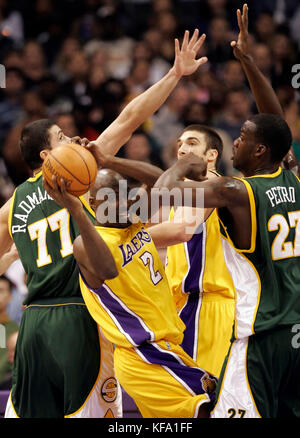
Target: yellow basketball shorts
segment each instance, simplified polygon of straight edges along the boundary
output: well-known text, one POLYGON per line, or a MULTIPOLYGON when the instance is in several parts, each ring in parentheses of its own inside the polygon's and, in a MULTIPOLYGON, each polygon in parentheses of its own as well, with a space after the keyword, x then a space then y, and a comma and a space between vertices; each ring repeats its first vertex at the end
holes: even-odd
POLYGON ((216 380, 194 362, 179 345, 175 345, 164 341, 154 343, 146 343, 136 348, 116 347, 114 355, 115 373, 121 385, 134 400, 143 418, 197 418, 200 406, 204 403, 214 401, 216 384, 216 380))
POLYGON ((186 326, 182 347, 198 364, 214 376, 219 377, 223 363, 230 347, 230 340, 232 336, 235 313, 235 299, 226 298, 209 293, 203 294, 192 294, 188 295, 186 302, 179 314, 186 326))

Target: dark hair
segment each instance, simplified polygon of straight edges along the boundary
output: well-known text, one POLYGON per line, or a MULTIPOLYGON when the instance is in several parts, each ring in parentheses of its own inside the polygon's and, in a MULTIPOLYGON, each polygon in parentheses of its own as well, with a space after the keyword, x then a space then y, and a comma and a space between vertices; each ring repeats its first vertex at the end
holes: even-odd
POLYGON ((284 119, 278 115, 270 114, 258 114, 252 117, 248 120, 252 122, 256 125, 255 137, 258 142, 270 148, 271 156, 271 160, 275 163, 281 162, 284 157, 288 152, 291 146, 292 142, 292 135, 290 129, 288 125, 284 119))
POLYGON ((41 119, 36 121, 35 121, 28 124, 23 128, 21 134, 20 143, 19 143, 22 155, 25 161, 32 170, 36 169, 40 167, 42 163, 40 156, 40 152, 44 149, 50 148, 49 129, 56 123, 50 119, 41 119))
POLYGON ((216 162, 217 169, 220 163, 223 151, 223 143, 221 138, 219 134, 213 129, 207 126, 199 124, 193 124, 188 126, 182 131, 184 132, 189 131, 191 130, 200 132, 205 134, 206 141, 207 143, 206 147, 206 151, 210 149, 216 149, 218 152, 218 156, 216 162))

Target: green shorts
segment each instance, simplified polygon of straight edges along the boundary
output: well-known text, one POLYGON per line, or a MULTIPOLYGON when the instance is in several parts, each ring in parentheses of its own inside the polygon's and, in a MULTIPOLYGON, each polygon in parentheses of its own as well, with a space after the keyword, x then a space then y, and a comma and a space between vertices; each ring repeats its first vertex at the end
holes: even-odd
POLYGON ((247 338, 236 340, 232 343, 224 363, 218 385, 217 401, 211 414, 211 418, 286 418, 291 417, 300 418, 300 347, 293 340, 295 333, 293 326, 289 326, 251 336, 247 338))
POLYGON ((25 310, 20 326, 19 335, 16 348, 13 372, 13 382, 10 400, 11 408, 19 418, 60 418, 68 416, 80 416, 75 414, 85 410, 85 414, 81 416, 105 416, 105 412, 111 408, 108 417, 120 416, 113 410, 118 399, 118 386, 113 374, 113 346, 105 340, 103 348, 110 349, 109 354, 105 354, 105 358, 112 362, 103 367, 102 360, 103 355, 100 329, 90 315, 82 299, 78 298, 45 300, 33 303, 25 310), (101 398, 99 394, 104 382, 99 382, 100 372, 104 367, 107 371, 103 381, 109 380, 111 391, 106 410, 99 412, 95 406, 101 398), (97 394, 92 398, 93 390, 97 386, 97 394), (91 398, 91 407, 86 403, 91 398))

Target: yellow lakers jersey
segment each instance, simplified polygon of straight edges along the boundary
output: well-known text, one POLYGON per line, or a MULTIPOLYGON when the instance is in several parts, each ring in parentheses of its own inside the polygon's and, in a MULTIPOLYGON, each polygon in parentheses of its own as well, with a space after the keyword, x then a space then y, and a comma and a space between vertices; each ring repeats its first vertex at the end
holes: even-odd
MULTIPOLYGON (((213 293, 218 294, 226 298, 234 298, 234 289, 232 280, 225 263, 222 247, 218 216, 216 210, 213 210, 207 220, 199 226, 189 241, 175 245, 169 246, 167 250, 167 258, 165 270, 178 309, 180 309, 186 300, 186 294, 213 293)), ((173 209, 170 218, 174 215, 173 209)))
POLYGON ((106 338, 116 345, 128 347, 136 347, 146 342, 152 342, 162 340, 169 341, 179 345, 182 341, 185 326, 177 313, 176 308, 161 261, 150 235, 143 224, 139 222, 124 229, 104 227, 95 227, 108 246, 115 260, 119 274, 116 278, 105 281, 101 287, 97 290, 90 288, 80 273, 80 284, 83 297, 92 316, 101 327, 106 338))

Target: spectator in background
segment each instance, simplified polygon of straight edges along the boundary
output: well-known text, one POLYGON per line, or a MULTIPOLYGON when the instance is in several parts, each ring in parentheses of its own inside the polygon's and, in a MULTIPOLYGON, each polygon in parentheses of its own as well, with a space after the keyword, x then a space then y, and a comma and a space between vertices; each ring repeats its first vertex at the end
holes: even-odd
POLYGON ((245 76, 241 66, 239 62, 235 60, 230 60, 225 63, 223 67, 222 76, 225 85, 229 91, 232 90, 239 89, 244 86, 245 86, 245 76))
POLYGON ((47 107, 39 95, 36 91, 27 91, 23 97, 23 108, 24 114, 20 122, 14 125, 7 135, 3 150, 3 158, 10 177, 15 185, 18 185, 31 176, 31 172, 21 155, 19 144, 20 135, 23 128, 26 124, 32 121, 47 117, 47 107))
POLYGON ((213 119, 213 126, 218 129, 220 129, 228 133, 233 141, 240 136, 240 130, 245 120, 246 120, 251 116, 251 112, 252 100, 250 95, 247 89, 242 88, 240 89, 235 89, 228 92, 225 103, 223 111, 213 119))
POLYGON ((46 58, 43 50, 41 46, 38 42, 32 40, 26 42, 23 49, 23 71, 25 75, 29 89, 39 85, 41 81, 48 71, 47 69, 46 58))
POLYGON ((166 102, 154 116, 152 116, 152 127, 150 132, 156 139, 161 149, 167 144, 172 141, 172 139, 177 137, 184 128, 182 120, 184 110, 190 102, 191 96, 190 90, 185 85, 178 85, 172 93, 166 102))
POLYGON ((6 381, 8 376, 11 372, 12 368, 12 363, 8 359, 7 355, 8 351, 7 346, 8 339, 11 334, 18 331, 19 327, 15 322, 10 319, 7 313, 7 308, 8 304, 11 299, 12 287, 12 282, 8 278, 1 274, 0 279, 0 320, 1 338, 0 359, 0 382, 6 381))
POLYGON ((292 75, 291 71, 292 65, 296 63, 297 59, 291 42, 287 35, 280 33, 275 33, 271 39, 270 44, 273 60, 274 70, 274 74, 273 83, 275 87, 282 85, 290 85, 291 83, 292 75))
POLYGON ((290 86, 282 86, 277 89, 277 94, 282 107, 284 112, 285 119, 288 124, 292 134, 293 144, 292 142, 294 152, 298 160, 300 161, 300 116, 299 99, 297 102, 297 92, 290 86))
POLYGON ((130 70, 129 74, 125 80, 125 83, 128 90, 130 96, 134 97, 138 94, 142 93, 144 91, 149 87, 150 83, 150 62, 145 59, 139 59, 135 60, 130 70))
POLYGON ((212 18, 210 22, 208 31, 207 52, 206 56, 211 64, 214 71, 218 72, 222 67, 223 63, 229 61, 232 57, 232 50, 229 43, 233 39, 228 20, 223 16, 219 15, 212 18))
POLYGON ((156 145, 151 136, 141 129, 139 129, 134 133, 130 139, 123 148, 122 153, 125 158, 133 160, 141 161, 145 161, 149 163, 153 164, 159 167, 163 167, 163 164, 157 149, 156 145))
POLYGON ((23 113, 22 104, 22 100, 23 94, 25 90, 25 79, 23 74, 21 70, 15 67, 10 67, 6 69, 6 87, 1 90, 0 107, 0 157, 2 154, 2 147, 8 133, 14 124, 19 121, 23 113))
POLYGON ((62 45, 51 67, 52 72, 60 83, 63 83, 70 79, 69 65, 74 55, 81 49, 79 41, 75 38, 70 36, 63 40, 62 45))
POLYGON ((257 66, 262 72, 266 78, 267 78, 271 81, 272 81, 273 71, 272 73, 272 68, 273 64, 272 61, 272 57, 270 48, 267 44, 263 43, 258 43, 253 45, 252 54, 252 55, 257 66))
POLYGON ((269 44, 275 33, 276 25, 273 18, 272 14, 269 12, 261 12, 256 19, 254 29, 254 33, 257 41, 269 45, 269 44))

